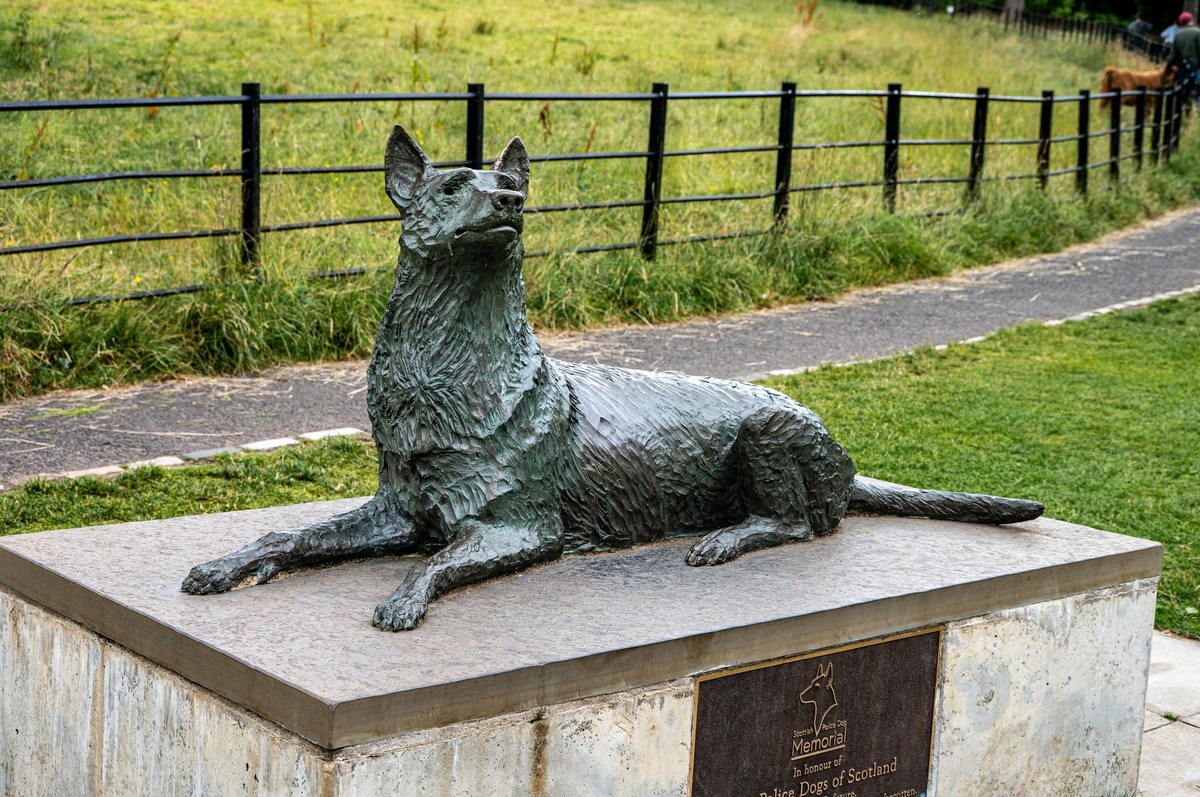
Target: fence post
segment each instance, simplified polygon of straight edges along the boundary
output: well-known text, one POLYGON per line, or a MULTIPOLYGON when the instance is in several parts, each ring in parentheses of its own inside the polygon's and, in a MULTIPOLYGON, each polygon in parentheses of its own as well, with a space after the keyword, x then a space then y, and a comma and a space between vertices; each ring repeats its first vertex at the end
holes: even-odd
POLYGON ((1176 98, 1175 89, 1173 85, 1166 93, 1164 100, 1164 106, 1162 123, 1165 127, 1162 133, 1161 147, 1162 151, 1162 163, 1167 164, 1171 161, 1176 98))
POLYGON ((1039 130, 1038 159, 1037 169, 1039 187, 1044 190, 1048 184, 1048 172, 1050 163, 1053 113, 1054 107, 1054 91, 1044 90, 1042 96, 1039 130))
POLYGON ((884 201, 886 210, 890 213, 895 211, 897 193, 901 102, 901 83, 888 84, 887 93, 884 150, 884 201))
POLYGON ((968 196, 971 201, 978 199, 979 183, 985 160, 989 97, 989 89, 985 87, 978 87, 976 93, 975 108, 968 183, 968 196))
POLYGON ((1191 111, 1191 83, 1178 83, 1174 84, 1176 96, 1175 101, 1175 112, 1172 139, 1172 152, 1177 152, 1179 148, 1182 128, 1182 123, 1185 113, 1191 111), (1185 90, 1180 90, 1180 86, 1187 86, 1185 90))
POLYGON ((467 92, 471 95, 467 101, 465 157, 468 168, 479 170, 483 169, 484 133, 484 114, 485 92, 484 83, 468 83, 467 92))
POLYGON ((780 104, 777 162, 773 216, 775 223, 780 223, 785 220, 790 204, 790 186, 794 141, 796 82, 783 82, 782 87, 783 94, 780 104))
POLYGON ((1110 126, 1111 130, 1109 144, 1109 172, 1111 181, 1115 184, 1119 182, 1119 169, 1120 149, 1122 92, 1119 87, 1113 91, 1115 95, 1110 101, 1110 126))
POLYGON ((1139 171, 1143 168, 1144 148, 1145 117, 1147 94, 1146 86, 1141 86, 1138 90, 1135 107, 1135 121, 1133 145, 1136 156, 1136 166, 1139 171))
POLYGON ((1161 128, 1164 106, 1166 99, 1166 93, 1160 90, 1156 92, 1152 124, 1151 127, 1151 164, 1156 166, 1159 162, 1160 152, 1161 128))
POLYGON ((261 92, 259 83, 243 83, 241 88, 243 99, 241 104, 242 204, 241 259, 242 266, 257 266, 259 259, 259 246, 261 235, 261 207, 260 200, 261 178, 260 100, 261 92))
POLYGON ((1077 163, 1076 174, 1076 188, 1079 193, 1086 194, 1088 189, 1088 175, 1090 132, 1090 91, 1081 88, 1078 109, 1077 163))
POLYGON ((1168 137, 1165 143, 1166 147, 1165 151, 1168 162, 1173 154, 1176 152, 1176 143, 1177 127, 1178 121, 1181 117, 1181 98, 1177 88, 1177 84, 1173 84, 1171 89, 1172 95, 1170 108, 1171 112, 1167 126, 1167 131, 1168 137))
POLYGON ((657 237, 665 143, 665 134, 668 94, 668 83, 654 83, 652 89, 655 96, 651 101, 648 152, 646 166, 643 215, 640 242, 642 256, 648 260, 656 259, 657 237))

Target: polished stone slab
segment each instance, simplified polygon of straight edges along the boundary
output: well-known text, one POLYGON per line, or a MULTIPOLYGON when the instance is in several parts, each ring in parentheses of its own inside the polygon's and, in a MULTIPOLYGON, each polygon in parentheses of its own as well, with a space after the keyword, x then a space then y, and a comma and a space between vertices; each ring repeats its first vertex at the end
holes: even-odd
POLYGON ((309 571, 270 584, 212 597, 181 594, 177 586, 190 566, 235 548, 268 531, 296 526, 353 507, 353 500, 0 538, 0 583, 327 749, 624 689, 890 634, 1154 577, 1162 567, 1158 544, 1046 519, 1008 528, 895 518, 846 518, 839 533, 819 540, 755 553, 718 568, 689 568, 682 559, 692 540, 681 539, 598 556, 576 556, 450 594, 435 602, 424 625, 410 633, 383 633, 369 625, 374 606, 394 590, 413 558, 367 560, 309 571))

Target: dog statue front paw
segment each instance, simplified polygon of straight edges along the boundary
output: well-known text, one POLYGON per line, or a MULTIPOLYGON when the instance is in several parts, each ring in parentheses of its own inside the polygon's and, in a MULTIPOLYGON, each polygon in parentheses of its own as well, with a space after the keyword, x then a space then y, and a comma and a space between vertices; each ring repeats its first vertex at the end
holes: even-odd
POLYGON ((226 592, 242 580, 236 576, 236 568, 232 567, 221 558, 193 567, 182 583, 181 590, 193 594, 208 594, 226 592))
POLYGON ((223 557, 193 567, 181 585, 181 590, 193 594, 211 594, 229 591, 252 575, 256 584, 263 584, 279 572, 280 568, 276 562, 268 560, 249 564, 237 561, 229 557, 223 557))
POLYGON ((399 631, 415 629, 420 623, 427 612, 429 599, 419 593, 399 590, 376 608, 372 624, 381 630, 399 631))
POLYGON ((709 534, 694 544, 687 554, 685 561, 689 566, 702 566, 722 564, 737 557, 736 535, 728 531, 718 531, 709 534))

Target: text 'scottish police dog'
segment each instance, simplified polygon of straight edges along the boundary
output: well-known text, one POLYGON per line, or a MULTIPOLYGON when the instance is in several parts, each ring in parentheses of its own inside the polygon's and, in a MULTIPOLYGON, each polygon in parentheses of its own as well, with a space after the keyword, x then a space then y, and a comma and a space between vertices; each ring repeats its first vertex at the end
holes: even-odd
POLYGON ((513 139, 490 170, 435 170, 410 136, 398 126, 387 141, 385 191, 402 213, 403 231, 395 284, 379 329, 368 373, 368 407, 381 470, 378 493, 360 508, 302 529, 268 534, 242 549, 192 569, 181 587, 192 594, 220 592, 305 566, 372 555, 430 553, 376 610, 373 623, 381 629, 412 629, 422 621, 433 598, 456 587, 577 552, 608 550, 683 534, 699 535, 686 558, 691 565, 718 565, 750 551, 832 533, 847 510, 1006 524, 1038 517, 1043 505, 1031 501, 911 489, 856 477, 851 459, 812 412, 778 392, 752 384, 556 361, 544 355, 525 317, 522 228, 530 162, 520 138, 513 139))

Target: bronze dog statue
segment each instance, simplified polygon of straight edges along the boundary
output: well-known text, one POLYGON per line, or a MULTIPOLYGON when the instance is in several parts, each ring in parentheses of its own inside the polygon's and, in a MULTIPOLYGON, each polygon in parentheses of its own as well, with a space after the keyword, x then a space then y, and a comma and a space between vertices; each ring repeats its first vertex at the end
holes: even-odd
POLYGON ((375 611, 374 626, 392 630, 415 628, 433 598, 463 584, 518 570, 569 553, 614 549, 683 534, 703 534, 686 556, 690 565, 717 565, 754 550, 832 533, 847 510, 992 523, 1018 522, 1039 516, 1043 505, 1030 501, 906 488, 857 478, 850 458, 813 413, 781 393, 753 384, 556 361, 544 355, 525 317, 522 228, 530 165, 522 141, 514 137, 489 171, 435 170, 410 136, 397 125, 387 144, 385 190, 402 214, 403 230, 395 283, 382 319, 368 371, 368 407, 379 458, 379 490, 359 508, 302 529, 268 534, 238 551, 193 568, 181 588, 190 593, 222 592, 249 580, 260 584, 279 573, 318 563, 385 554, 431 553, 375 611))

